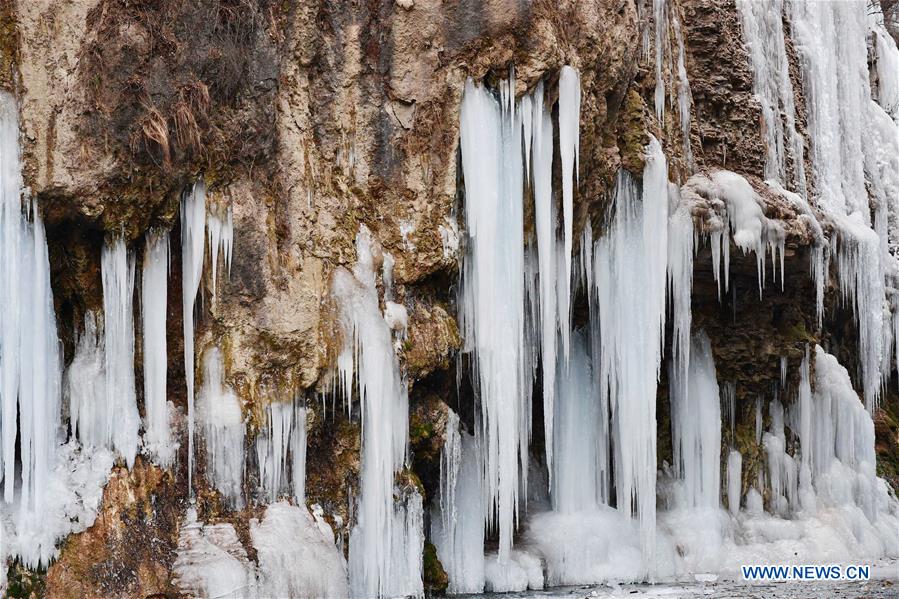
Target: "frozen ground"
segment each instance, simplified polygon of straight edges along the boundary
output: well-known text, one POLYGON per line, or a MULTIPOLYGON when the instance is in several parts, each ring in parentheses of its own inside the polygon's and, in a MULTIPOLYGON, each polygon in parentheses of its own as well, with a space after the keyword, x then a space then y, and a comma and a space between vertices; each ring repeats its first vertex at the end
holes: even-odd
POLYGON ((528 598, 575 598, 606 599, 633 598, 692 599, 706 598, 711 599, 861 599, 899 598, 899 562, 892 561, 872 565, 871 580, 864 582, 750 582, 739 580, 720 580, 709 582, 662 583, 654 585, 643 584, 584 586, 568 587, 518 593, 471 595, 467 597, 491 597, 507 599, 528 598))

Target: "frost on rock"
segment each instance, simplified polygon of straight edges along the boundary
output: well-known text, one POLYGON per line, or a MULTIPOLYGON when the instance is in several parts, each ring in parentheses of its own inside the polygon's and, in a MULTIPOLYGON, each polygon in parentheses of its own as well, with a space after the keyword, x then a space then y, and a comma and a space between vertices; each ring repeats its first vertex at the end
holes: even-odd
POLYGON ((210 482, 225 498, 232 507, 239 508, 243 506, 244 500, 242 487, 245 467, 245 426, 240 403, 235 393, 224 381, 224 368, 220 350, 214 346, 205 351, 203 366, 203 383, 200 393, 200 417, 206 449, 207 467, 207 476, 210 482))

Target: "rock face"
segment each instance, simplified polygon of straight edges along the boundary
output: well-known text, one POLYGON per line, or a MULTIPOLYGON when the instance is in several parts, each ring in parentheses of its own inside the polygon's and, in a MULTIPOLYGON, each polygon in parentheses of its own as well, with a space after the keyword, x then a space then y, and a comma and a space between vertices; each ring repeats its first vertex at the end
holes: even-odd
MULTIPOLYGON (((306 500, 320 504, 339 535, 349 531, 348 498, 359 485, 359 425, 331 404, 339 335, 329 291, 332 270, 355 263, 354 239, 361 224, 367 226, 394 263, 392 281, 377 282, 408 314, 408 327, 397 349, 411 392, 413 473, 429 500, 436 495, 446 404, 474 425, 471 390, 454 385, 460 347, 455 288, 459 279, 461 174, 458 155, 459 113, 466 78, 493 83, 514 73, 516 96, 533 89, 542 78, 551 91, 563 64, 581 72, 580 150, 574 238, 588 222, 602 231, 616 175, 621 167, 639 175, 650 134, 662 141, 676 184, 684 184, 692 173, 729 169, 746 176, 765 199, 765 216, 786 223, 785 286, 769 285, 759 300, 755 256, 733 256, 730 294, 719 302, 708 247, 697 253, 692 313, 711 338, 721 379, 736 383, 739 434, 750 438, 755 397, 775 382, 778 358, 787 355, 792 388, 807 344, 831 335, 816 324, 814 284, 808 276, 809 252, 818 241, 793 208, 765 189, 760 105, 753 95, 751 67, 734 5, 726 0, 669 1, 669 10, 679 17, 690 93, 689 164, 677 112, 677 38, 669 33, 663 74, 669 106, 662 127, 653 116, 655 73, 648 2, 633 0, 383 0, 379 2, 239 0, 124 2, 116 0, 20 0, 0 5, 0 84, 19 98, 26 185, 47 223, 54 297, 67 364, 87 311, 101 309, 100 252, 104 240, 122 235, 139 257, 149 228, 171 228, 171 257, 167 312, 168 398, 180 412, 186 410, 182 325, 180 196, 198 176, 206 179, 210 205, 231 213, 234 231, 233 262, 213 279, 209 251, 197 314, 197 365, 207 347, 223 350, 228 381, 238 394, 253 438, 263 427, 266 405, 302 395, 309 403, 306 500)), ((166 471, 140 458, 132 469, 115 468, 95 526, 66 540, 44 583, 49 597, 176 595, 171 570, 186 499, 185 442, 179 462, 166 471)), ((896 462, 896 419, 885 414, 877 429, 883 454, 896 462)), ((236 515, 200 497, 201 516, 232 518, 240 535, 253 510, 236 515)), ((825 327, 854 339, 850 319, 837 317, 825 327)), ((446 574, 429 560, 432 588, 446 588, 446 574)), ((827 291, 828 313, 838 314, 836 290, 827 291)), ((801 89, 794 51, 789 47, 796 90, 801 89)), ((762 456, 757 444, 748 442, 744 455, 762 456)), ((535 427, 534 449, 542 444, 542 431, 535 427)), ((586 298, 579 298, 574 317, 585 310, 586 298)), ((806 127, 800 95, 799 130, 806 127)), ((853 350, 846 349, 845 364, 854 364, 853 350)), ((671 445, 660 442, 660 461, 671 445)))

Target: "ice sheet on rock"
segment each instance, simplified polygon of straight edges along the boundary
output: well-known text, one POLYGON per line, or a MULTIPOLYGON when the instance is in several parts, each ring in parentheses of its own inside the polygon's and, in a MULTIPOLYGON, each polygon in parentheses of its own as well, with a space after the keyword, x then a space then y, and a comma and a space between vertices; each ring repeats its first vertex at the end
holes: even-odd
POLYGON ((197 521, 196 511, 191 507, 180 529, 177 555, 173 565, 174 581, 182 592, 202 597, 229 598, 249 598, 257 596, 255 568, 249 560, 233 526, 229 523, 205 524, 197 521))
POLYGON ((294 506, 282 501, 268 506, 261 521, 254 519, 250 520, 250 535, 257 554, 258 570, 257 592, 259 597, 308 597, 341 599, 350 596, 344 557, 337 549, 330 526, 322 519, 311 514, 305 506, 294 506))
POLYGON ((806 197, 806 187, 804 163, 804 141, 796 128, 795 97, 789 71, 789 63, 783 26, 784 0, 737 0, 737 6, 741 20, 743 33, 753 68, 753 93, 761 105, 766 152, 765 178, 787 184, 802 196, 806 197), (787 157, 792 168, 792 176, 788 177, 787 157))

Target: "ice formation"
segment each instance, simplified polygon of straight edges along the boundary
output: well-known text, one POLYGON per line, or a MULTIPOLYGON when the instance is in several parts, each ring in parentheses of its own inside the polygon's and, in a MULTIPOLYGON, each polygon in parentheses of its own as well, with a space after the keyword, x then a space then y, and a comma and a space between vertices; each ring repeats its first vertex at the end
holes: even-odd
POLYGON ((337 303, 344 342, 338 361, 340 389, 349 404, 353 399, 352 390, 357 387, 362 419, 362 437, 361 495, 357 504, 357 523, 350 535, 349 560, 350 587, 353 595, 367 597, 423 594, 421 553, 424 540, 422 497, 415 491, 405 492, 397 503, 394 498, 396 474, 406 465, 408 429, 408 398, 406 388, 393 347, 391 331, 381 314, 375 278, 376 269, 372 235, 363 225, 356 238, 357 261, 352 273, 342 268, 333 274, 332 293, 337 303))
POLYGON ((631 177, 622 171, 619 175, 615 199, 615 215, 607 234, 595 242, 592 264, 594 269, 593 284, 597 296, 589 319, 599 340, 599 393, 608 398, 612 416, 611 427, 614 444, 615 484, 618 509, 628 516, 635 516, 640 523, 643 551, 651 555, 655 546, 656 395, 658 374, 661 365, 666 303, 667 266, 668 184, 666 161, 658 142, 654 140, 648 145, 642 197, 631 177))
POLYGON ((221 352, 217 347, 211 347, 204 353, 203 368, 203 384, 200 391, 199 401, 200 418, 206 450, 206 466, 207 478, 232 506, 239 508, 243 506, 243 481, 245 469, 245 426, 240 403, 235 393, 224 381, 224 367, 221 352))
POLYGON ((174 580, 181 590, 199 596, 234 599, 256 596, 256 584, 255 573, 251 564, 234 528, 230 523, 204 524, 198 521, 195 509, 191 507, 179 532, 178 551, 173 567, 174 580))
POLYGON ((702 331, 693 335, 686 381, 682 380, 683 372, 672 369, 670 380, 670 394, 674 469, 683 481, 683 497, 680 504, 692 507, 717 507, 720 493, 721 418, 719 388, 709 339, 702 331))
MULTIPOLYGON (((30 569, 46 568, 58 552, 57 542, 67 534, 82 531, 93 523, 114 456, 102 447, 83 452, 74 440, 62 446, 61 414, 63 385, 62 357, 50 284, 50 269, 44 225, 35 204, 23 203, 17 108, 13 96, 0 91, 0 475, 3 485, 0 516, 0 591, 5 590, 7 557, 16 557, 30 569)), ((101 383, 98 387, 84 390, 99 412, 107 398, 101 383)), ((83 379, 103 368, 102 356, 93 351, 83 379)), ((89 429, 96 421, 93 414, 85 424, 89 429)), ((96 326, 91 343, 96 348, 96 326)))
POLYGON ((98 330, 96 315, 90 311, 85 314, 83 330, 77 338, 74 356, 65 373, 64 392, 68 402, 72 438, 77 438, 85 447, 111 447, 110 434, 107 427, 106 393, 104 336, 98 330))
POLYGON ((534 371, 538 355, 544 366, 543 404, 546 462, 553 464, 555 373, 559 346, 566 362, 569 353, 570 309, 572 289, 573 201, 579 156, 580 76, 574 68, 562 67, 559 80, 559 153, 562 170, 562 200, 560 224, 552 190, 553 130, 551 107, 545 104, 543 83, 516 102, 514 78, 501 84, 499 98, 473 81, 467 81, 460 117, 460 145, 466 197, 464 216, 469 239, 468 254, 464 260, 460 298, 460 323, 465 341, 464 351, 477 363, 475 386, 480 394, 484 468, 487 498, 487 525, 499 531, 498 559, 504 563, 509 557, 521 489, 527 489, 528 452, 534 371), (533 192, 536 236, 526 246, 523 233, 524 187, 527 182, 533 192))
POLYGON ((761 106, 766 149, 765 178, 788 184, 805 198, 806 192, 803 141, 796 128, 796 112, 793 87, 789 76, 789 64, 783 27, 784 5, 783 0, 758 1, 754 0, 738 0, 737 5, 743 28, 743 38, 748 48, 754 75, 753 82, 753 91, 761 106), (788 157, 793 170, 791 178, 787 176, 788 157))
POLYGON ((308 597, 341 599, 349 596, 345 560, 335 545, 333 533, 330 527, 321 517, 311 514, 304 504, 298 507, 282 501, 268 506, 261 521, 251 520, 250 535, 258 557, 258 579, 257 588, 259 597, 308 597))
POLYGON ((523 182, 521 110, 514 112, 496 100, 489 91, 469 80, 466 84, 461 110, 460 146, 465 183, 464 217, 469 238, 469 255, 464 259, 460 303, 460 328, 465 340, 465 351, 472 352, 477 364, 476 386, 479 390, 483 431, 488 523, 499 528, 499 555, 505 561, 511 549, 513 528, 517 513, 520 473, 526 470, 529 423, 525 415, 532 374, 526 366, 524 296, 523 182))
POLYGON ((187 392, 188 422, 188 483, 189 493, 193 496, 193 483, 195 406, 194 335, 194 305, 200 286, 205 248, 206 186, 204 180, 201 178, 195 182, 190 191, 183 194, 181 205, 182 265, 182 307, 185 374, 187 392))
POLYGON ((212 297, 216 297, 217 278, 219 254, 221 252, 227 273, 230 277, 232 249, 233 245, 233 219, 231 206, 209 205, 206 217, 206 225, 210 254, 212 297))
POLYGON ((448 420, 446 438, 441 458, 440 501, 432 503, 431 518, 431 539, 449 579, 448 592, 456 594, 483 592, 485 586, 484 533, 484 519, 485 509, 481 471, 480 444, 476 437, 460 431, 458 417, 453 413, 448 420))
POLYGON ((146 236, 141 283, 144 401, 146 414, 144 444, 145 450, 154 455, 162 466, 170 465, 174 457, 175 447, 171 436, 166 388, 167 372, 166 315, 169 262, 169 233, 162 230, 151 230, 146 236))
POLYGON ((305 493, 306 410, 293 401, 288 402, 271 402, 266 409, 267 427, 258 434, 256 441, 257 462, 259 466, 261 489, 269 502, 274 503, 282 494, 292 497, 299 502, 303 501, 305 493))
POLYGON ((102 412, 104 421, 102 431, 99 435, 103 440, 103 446, 115 449, 125 460, 130 468, 133 464, 137 453, 139 421, 136 399, 134 359, 133 293, 134 287, 135 267, 134 256, 128 252, 123 239, 119 237, 104 246, 102 253, 102 274, 104 309, 104 342, 105 400, 102 412))

